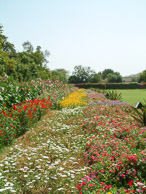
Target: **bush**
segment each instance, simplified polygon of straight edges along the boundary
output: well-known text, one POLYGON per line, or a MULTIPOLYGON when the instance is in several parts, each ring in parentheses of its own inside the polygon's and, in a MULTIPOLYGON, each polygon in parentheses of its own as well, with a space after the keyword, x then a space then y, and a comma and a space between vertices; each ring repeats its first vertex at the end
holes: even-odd
POLYGON ((146 83, 138 83, 135 82, 131 83, 90 83, 74 84, 74 85, 80 88, 84 88, 87 89, 91 88, 104 89, 146 89, 146 83))
POLYGON ((134 113, 129 114, 137 121, 141 124, 141 125, 146 126, 146 100, 144 100, 144 104, 141 104, 140 102, 139 107, 134 108, 133 106, 133 111, 134 113), (138 110, 139 109, 141 110, 138 110))
POLYGON ((113 91, 107 91, 105 95, 105 97, 111 100, 121 100, 122 98, 122 94, 117 92, 118 91, 111 90, 113 91))

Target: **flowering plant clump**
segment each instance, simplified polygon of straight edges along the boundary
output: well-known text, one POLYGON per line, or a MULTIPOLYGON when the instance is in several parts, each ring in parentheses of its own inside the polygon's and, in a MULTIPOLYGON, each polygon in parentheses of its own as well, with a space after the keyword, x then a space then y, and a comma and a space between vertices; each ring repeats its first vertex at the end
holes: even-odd
POLYGON ((5 105, 9 108, 14 104, 21 104, 21 102, 25 102, 25 100, 30 101, 28 100, 33 100, 38 98, 46 98, 49 96, 52 103, 52 108, 55 109, 58 105, 59 102, 62 98, 70 93, 72 89, 70 85, 64 84, 58 80, 53 81, 49 80, 48 81, 44 81, 40 79, 33 80, 30 82, 23 82, 13 81, 9 79, 9 77, 6 79, 0 80, 0 105, 2 105, 7 104, 5 105))
POLYGON ((81 92, 85 91, 83 90, 85 89, 81 89, 77 90, 77 92, 74 92, 70 94, 61 101, 60 102, 60 106, 63 107, 70 107, 83 106, 87 104, 86 99, 87 94, 81 92))
MULTIPOLYGON (((91 105, 90 102, 90 106, 85 109, 85 119, 82 125, 82 129, 89 135, 89 140, 86 144, 86 150, 85 155, 91 168, 89 174, 83 178, 76 189, 81 193, 97 193, 101 194, 108 193, 116 194, 127 193, 146 193, 146 128, 141 128, 128 114, 125 110, 130 108, 129 105, 111 104, 105 103, 99 104, 95 103, 91 105)), ((101 96, 90 94, 92 98, 101 100, 101 96)), ((107 102, 104 98, 102 102, 107 102)))
POLYGON ((40 80, 42 79, 33 80, 30 82, 24 82, 20 83, 17 81, 13 81, 8 78, 6 79, 0 80, 0 110, 1 114, 0 119, 0 145, 8 144, 16 137, 21 135, 28 130, 28 128, 38 121, 45 112, 49 109, 57 109, 59 102, 63 97, 67 95, 72 91, 72 87, 61 83, 59 80, 53 81, 50 80, 46 81, 40 80))
POLYGON ((38 83, 37 80, 35 85, 34 86, 33 82, 24 82, 20 83, 17 81, 12 81, 8 79, 4 80, 0 80, 0 104, 5 104, 8 106, 6 107, 11 107, 12 104, 20 104, 20 103, 25 101, 26 100, 32 100, 38 97, 42 92, 42 86, 36 83, 38 83))
POLYGON ((14 105, 13 104, 11 109, 7 109, 6 104, 1 111, 0 124, 0 144, 7 144, 11 142, 13 138, 21 135, 27 131, 29 127, 30 127, 39 120, 40 120, 41 116, 50 108, 52 107, 52 105, 49 96, 48 99, 37 99, 33 100, 25 101, 25 103, 22 102, 21 104, 14 105))

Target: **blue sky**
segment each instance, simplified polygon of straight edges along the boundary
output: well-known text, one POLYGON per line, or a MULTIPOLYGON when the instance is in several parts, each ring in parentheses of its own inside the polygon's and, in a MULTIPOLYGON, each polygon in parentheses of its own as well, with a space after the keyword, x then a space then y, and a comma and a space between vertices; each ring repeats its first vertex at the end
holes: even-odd
POLYGON ((4 33, 8 38, 9 41, 14 44, 17 51, 22 51, 22 43, 26 41, 30 41, 35 49, 38 44, 42 47, 42 50, 49 50, 51 54, 48 60, 49 60, 48 67, 52 70, 58 68, 63 68, 67 70, 71 73, 76 65, 89 66, 97 72, 102 71, 108 68, 118 71, 124 76, 141 72, 146 69, 146 0, 0 0, 0 22, 3 26, 4 33))

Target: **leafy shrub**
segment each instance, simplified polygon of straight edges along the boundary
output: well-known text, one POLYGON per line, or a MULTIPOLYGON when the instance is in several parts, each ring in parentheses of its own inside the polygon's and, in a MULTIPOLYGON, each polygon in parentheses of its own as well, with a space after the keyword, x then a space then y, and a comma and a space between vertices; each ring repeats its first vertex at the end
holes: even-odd
POLYGON ((111 90, 113 91, 107 91, 105 95, 105 97, 111 100, 121 100, 122 98, 122 94, 117 92, 118 91, 111 90))
POLYGON ((87 83, 73 84, 76 86, 80 88, 84 88, 86 89, 91 88, 106 89, 146 89, 146 83, 138 83, 135 82, 131 83, 87 83))
POLYGON ((35 85, 31 82, 26 82, 20 83, 16 81, 11 82, 10 80, 1 80, 0 85, 0 104, 6 104, 6 106, 10 108, 12 105, 13 104, 20 104, 20 103, 25 101, 26 100, 32 100, 36 98, 42 93, 42 89, 40 85, 38 84, 35 85))
POLYGON ((133 109, 133 111, 134 113, 129 114, 137 121, 142 125, 146 126, 146 100, 144 100, 144 104, 141 104, 141 106, 137 108, 132 107, 133 109), (138 110, 139 109, 141 110, 138 110))

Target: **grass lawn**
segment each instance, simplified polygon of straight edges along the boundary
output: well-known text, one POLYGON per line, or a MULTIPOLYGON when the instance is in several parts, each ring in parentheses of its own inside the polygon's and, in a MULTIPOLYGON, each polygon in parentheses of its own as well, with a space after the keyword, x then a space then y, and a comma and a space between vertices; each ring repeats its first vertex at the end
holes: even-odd
POLYGON ((122 97, 123 97, 122 101, 125 102, 126 102, 132 105, 137 105, 135 104, 139 101, 143 102, 143 98, 144 99, 146 100, 146 90, 144 89, 133 89, 129 90, 115 90, 117 91, 121 93, 122 93, 122 97))

